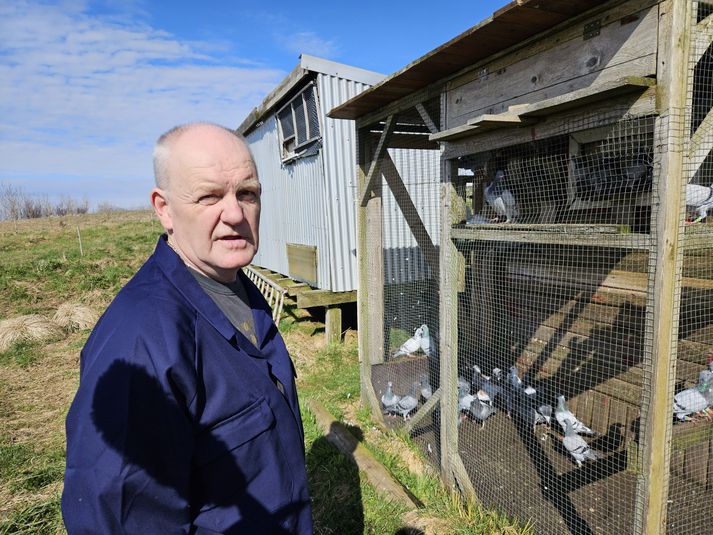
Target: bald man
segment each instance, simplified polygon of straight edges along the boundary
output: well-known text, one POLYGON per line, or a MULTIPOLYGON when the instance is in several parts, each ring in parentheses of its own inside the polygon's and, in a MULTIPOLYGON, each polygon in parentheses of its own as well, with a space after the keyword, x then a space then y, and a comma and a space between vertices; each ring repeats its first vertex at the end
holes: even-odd
POLYGON ((156 186, 151 193, 151 203, 165 231, 151 257, 116 297, 96 326, 81 353, 80 385, 67 417, 67 463, 62 504, 63 519, 70 535, 95 533, 188 534, 312 534, 311 512, 305 471, 304 438, 294 380, 294 368, 265 300, 239 269, 251 263, 259 245, 260 186, 253 158, 243 138, 218 125, 199 123, 176 127, 160 137, 153 152, 156 186))

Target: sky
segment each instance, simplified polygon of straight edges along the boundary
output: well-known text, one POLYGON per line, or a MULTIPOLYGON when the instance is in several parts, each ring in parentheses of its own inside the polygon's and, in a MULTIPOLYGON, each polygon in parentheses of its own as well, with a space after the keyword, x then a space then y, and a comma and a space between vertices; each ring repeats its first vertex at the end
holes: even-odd
POLYGON ((301 2, 244 0, 199 2, 183 0, 62 1, 0 0, 0 183, 21 188, 27 195, 87 200, 93 209, 101 202, 124 208, 147 207, 152 182, 151 149, 156 137, 174 125, 192 121, 212 121, 235 129, 252 109, 297 65, 302 52, 389 75, 474 25, 508 2, 504 0, 448 1, 448 9, 439 9, 439 4, 407 0, 301 2))

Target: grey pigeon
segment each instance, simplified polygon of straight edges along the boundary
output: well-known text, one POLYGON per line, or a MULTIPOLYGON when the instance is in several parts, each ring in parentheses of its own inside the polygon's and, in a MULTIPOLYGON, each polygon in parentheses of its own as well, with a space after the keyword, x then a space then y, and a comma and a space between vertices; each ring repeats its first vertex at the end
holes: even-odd
POLYGON ((391 356, 394 358, 403 355, 409 355, 414 353, 421 348, 421 343, 423 336, 423 326, 416 329, 414 335, 403 343, 396 352, 391 356))
POLYGON ((466 411, 470 406, 472 402, 476 397, 469 393, 470 387, 459 383, 458 388, 458 403, 459 411, 466 411))
POLYGON ((400 401, 401 397, 393 393, 393 386, 392 382, 388 382, 386 392, 382 395, 381 400, 382 405, 384 409, 388 411, 388 410, 396 405, 400 401))
POLYGON ((555 411, 555 418, 564 431, 565 429, 565 421, 568 420, 570 421, 575 433, 590 435, 596 435, 596 432, 592 430, 579 420, 568 408, 564 396, 560 395, 558 398, 558 402, 555 411))
POLYGON ((420 374, 420 394, 424 401, 428 401, 432 396, 433 392, 427 374, 420 374))
POLYGON ((484 427, 485 421, 496 412, 496 409, 491 405, 475 397, 472 401, 467 409, 467 414, 477 421, 481 423, 481 427, 484 427))
POLYGON ((580 468, 583 461, 600 459, 600 457, 587 443, 582 437, 577 434, 571 420, 565 418, 564 425, 565 433, 563 439, 563 445, 572 456, 580 468))
POLYGON ((507 187, 504 182, 505 176, 505 172, 501 170, 496 171, 494 179, 484 188, 484 197, 486 201, 493 209, 499 217, 506 217, 505 222, 509 223, 519 216, 519 212, 515 198, 512 193, 507 187))
POLYGON ((692 222, 697 223, 706 218, 708 212, 713 206, 713 184, 709 186, 706 186, 694 184, 686 184, 686 206, 699 214, 692 222))
POLYGON ((459 376, 457 380, 458 388, 463 390, 464 394, 469 394, 471 390, 471 384, 468 380, 463 377, 459 376))
POLYGON ((419 388, 419 382, 414 382, 409 393, 401 397, 401 399, 393 406, 386 410, 388 412, 401 415, 405 420, 409 418, 411 412, 418 406, 417 392, 419 388))
POLYGON ((479 367, 474 366, 473 382, 475 390, 484 390, 493 402, 497 396, 501 394, 502 388, 500 385, 501 373, 500 369, 494 368, 490 377, 482 374, 479 367))
POLYGON ((713 405, 713 373, 709 370, 705 370, 700 373, 698 383, 694 387, 686 389, 678 393, 674 396, 673 411, 676 418, 683 421, 690 415, 704 410, 713 405))

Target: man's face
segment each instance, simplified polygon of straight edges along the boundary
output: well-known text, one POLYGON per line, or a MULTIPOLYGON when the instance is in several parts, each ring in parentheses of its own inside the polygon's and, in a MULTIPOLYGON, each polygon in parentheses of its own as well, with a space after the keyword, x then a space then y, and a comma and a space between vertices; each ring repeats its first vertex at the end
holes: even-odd
POLYGON ((168 169, 169 181, 167 191, 153 190, 152 200, 157 213, 174 247, 188 264, 209 277, 224 282, 234 281, 238 269, 250 263, 257 251, 259 239, 260 187, 254 163, 246 146, 241 140, 221 129, 207 125, 195 127, 182 135, 174 144, 168 169))

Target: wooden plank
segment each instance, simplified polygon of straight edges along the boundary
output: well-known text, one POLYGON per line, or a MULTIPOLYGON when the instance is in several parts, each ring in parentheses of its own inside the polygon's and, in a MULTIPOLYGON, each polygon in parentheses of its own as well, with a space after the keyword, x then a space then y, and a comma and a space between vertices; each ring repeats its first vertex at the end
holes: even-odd
POLYGON ((574 246, 608 247, 630 249, 648 249, 650 245, 649 236, 644 234, 611 234, 588 232, 537 232, 509 230, 507 222, 496 225, 474 225, 464 228, 452 228, 451 233, 452 240, 471 240, 528 243, 569 245, 574 246))
POLYGON ((709 15, 695 25, 693 38, 694 46, 692 62, 698 63, 707 50, 713 40, 713 15, 709 15))
POLYGON ((408 433, 412 432, 414 428, 418 425, 425 416, 432 412, 440 400, 442 391, 439 387, 434 393, 433 391, 431 398, 424 403, 410 419, 405 423, 404 428, 408 433))
MULTIPOLYGON (((439 148, 438 143, 430 139, 430 134, 414 134, 392 133, 389 138, 388 147, 390 149, 407 149, 430 150, 438 150, 439 148)), ((375 138, 380 136, 377 134, 371 134, 375 138)))
POLYGON ((506 69, 498 70, 488 69, 487 75, 448 91, 448 114, 446 118, 446 127, 451 128, 464 123, 466 118, 483 113, 499 113, 507 110, 509 106, 526 102, 533 103, 627 76, 639 76, 644 77, 656 74, 656 31, 658 23, 658 10, 654 8, 637 13, 640 18, 632 24, 622 24, 618 21, 612 20, 601 28, 599 36, 583 42, 580 38, 563 41, 540 53, 508 65, 506 69))
POLYGON ((471 136, 474 132, 478 130, 478 126, 464 124, 443 131, 438 133, 431 134, 428 138, 432 141, 451 141, 462 138, 471 136))
POLYGON ((433 134, 438 132, 439 128, 430 116, 422 103, 417 103, 415 108, 421 117, 428 130, 433 134))
MULTIPOLYGON (((669 461, 671 448, 668 438, 671 432, 674 376, 671 372, 677 349, 677 298, 681 292, 680 270, 683 248, 679 244, 680 226, 679 208, 683 205, 680 179, 685 171, 682 151, 667 150, 660 153, 659 170, 658 193, 659 207, 657 219, 652 222, 652 253, 657 262, 652 262, 648 293, 652 296, 647 312, 646 336, 651 348, 650 394, 642 399, 641 437, 643 470, 638 482, 640 492, 635 501, 634 526, 642 526, 642 533, 659 533, 666 524, 666 512, 668 496, 669 461)), ((660 147, 684 147, 678 122, 687 102, 689 45, 692 2, 685 0, 662 2, 659 24, 658 53, 659 70, 658 82, 662 99, 659 103, 661 115, 656 122, 654 145, 660 147)))
POLYGON ((325 337, 328 344, 335 344, 341 342, 342 330, 342 309, 338 306, 327 306, 325 316, 325 337))
POLYGON ((307 283, 315 287, 318 283, 317 278, 317 247, 314 246, 290 243, 286 243, 286 252, 288 263, 288 268, 290 277, 307 283))
POLYGON ((424 223, 421 219, 408 191, 405 186, 396 166, 388 153, 384 157, 382 169, 384 174, 384 177, 408 225, 430 268, 432 273, 438 274, 438 252, 430 237, 424 223))
POLYGON ((367 175, 366 175, 364 188, 360 190, 361 202, 361 207, 366 206, 376 182, 381 175, 380 170, 381 162, 384 154, 388 154, 387 151, 389 139, 393 132, 396 125, 396 116, 390 115, 387 119, 382 133, 375 151, 373 155, 367 175))
POLYGON ((466 124, 462 125, 430 135, 429 139, 433 141, 449 141, 470 135, 498 128, 523 126, 534 122, 513 113, 501 113, 499 114, 483 114, 468 120, 466 124))
POLYGON ((304 283, 297 283, 288 287, 287 288, 287 294, 292 297, 297 296, 302 293, 306 292, 311 291, 312 288, 308 285, 304 283))
POLYGON ((421 505, 384 467, 352 434, 342 423, 338 421, 316 400, 312 399, 307 402, 309 410, 314 414, 318 424, 328 441, 332 444, 344 455, 358 466, 359 470, 365 474, 368 480, 375 488, 377 492, 385 494, 390 500, 400 503, 410 509, 415 509, 421 505))
POLYGON ((346 303, 357 302, 357 291, 341 292, 332 292, 328 290, 310 290, 312 291, 301 292, 297 294, 297 304, 298 308, 306 308, 322 306, 328 306, 346 303))
POLYGON ((600 102, 620 95, 643 90, 655 86, 655 78, 636 76, 626 76, 606 82, 576 90, 559 96, 544 100, 528 106, 519 112, 521 117, 542 117, 596 102, 600 102))

